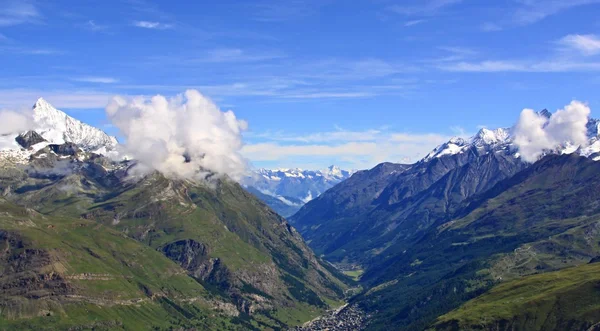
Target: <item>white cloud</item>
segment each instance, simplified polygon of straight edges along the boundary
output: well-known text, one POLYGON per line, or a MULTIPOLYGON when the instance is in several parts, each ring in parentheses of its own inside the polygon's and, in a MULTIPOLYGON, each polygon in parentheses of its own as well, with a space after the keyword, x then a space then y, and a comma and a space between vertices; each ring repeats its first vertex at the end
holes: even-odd
POLYGON ((595 55, 600 53, 600 39, 598 36, 590 34, 584 35, 575 34, 571 34, 564 37, 559 40, 560 44, 566 47, 570 50, 574 50, 579 52, 585 55, 595 55))
POLYGON ((27 23, 31 23, 36 21, 41 16, 37 8, 32 1, 26 0, 5 0, 0 2, 0 26, 9 26, 27 23))
POLYGON ((562 72, 593 71, 600 71, 600 62, 583 62, 566 59, 554 59, 556 60, 540 61, 536 62, 532 61, 521 61, 489 60, 477 62, 457 62, 438 65, 437 68, 445 71, 458 72, 562 72))
POLYGON ((426 20, 420 19, 418 20, 413 20, 405 22, 404 25, 405 27, 409 27, 424 23, 426 22, 426 20))
POLYGON ((282 22, 307 17, 318 13, 320 9, 330 3, 330 0, 289 0, 285 1, 271 0, 263 0, 261 1, 255 1, 251 6, 254 12, 253 19, 262 22, 282 22))
POLYGON ((119 82, 119 80, 114 78, 108 77, 107 77, 85 76, 87 77, 82 77, 74 78, 73 80, 75 81, 92 83, 109 84, 115 83, 119 82))
POLYGON ((297 136, 278 133, 269 133, 258 135, 249 133, 245 136, 254 143, 247 143, 242 149, 242 154, 254 162, 267 162, 282 167, 297 167, 300 163, 314 166, 321 162, 320 166, 333 162, 345 165, 350 168, 362 169, 371 167, 383 161, 412 163, 420 159, 438 145, 449 140, 452 136, 440 134, 418 134, 403 132, 393 132, 382 129, 375 129, 360 131, 349 131, 340 129, 335 131, 323 132, 297 136))
POLYGON ((503 29, 502 26, 499 25, 495 23, 490 22, 486 22, 481 25, 481 30, 485 32, 491 32, 500 31, 503 29))
POLYGON ((257 62, 276 59, 284 57, 283 53, 275 52, 249 52, 241 49, 233 48, 223 48, 219 49, 207 50, 202 57, 186 59, 191 63, 204 62, 220 63, 233 62, 257 62))
POLYGON ((6 49, 15 53, 29 55, 61 55, 65 53, 64 51, 54 49, 34 48, 29 48, 15 47, 6 49))
POLYGON ((460 4, 463 0, 419 0, 418 4, 410 5, 394 5, 388 8, 392 11, 398 14, 409 16, 415 15, 419 15, 428 16, 437 14, 441 10, 452 5, 460 4))
POLYGON ((93 31, 103 31, 109 28, 107 27, 109 26, 105 25, 98 24, 93 20, 89 20, 89 21, 85 23, 85 27, 93 31))
POLYGON ((156 29, 161 30, 170 29, 174 27, 172 24, 167 24, 159 22, 147 21, 133 21, 133 26, 141 28, 152 29, 156 29))
POLYGON ((361 141, 374 141, 380 138, 383 133, 381 130, 376 130, 374 129, 362 131, 350 131, 339 128, 335 131, 313 133, 305 135, 287 135, 280 133, 273 133, 269 132, 265 133, 257 134, 249 132, 244 135, 250 138, 258 138, 275 141, 284 142, 300 142, 304 143, 327 142, 333 142, 361 141))
POLYGON ((549 16, 554 15, 566 10, 576 7, 600 3, 600 0, 519 0, 521 5, 514 14, 514 21, 518 24, 523 25, 532 24, 542 20, 549 16))
POLYGON ((284 98, 295 99, 328 99, 360 98, 371 97, 377 95, 370 92, 316 92, 312 93, 293 93, 280 96, 284 98))
POLYGON ((535 162, 543 154, 544 150, 551 150, 563 143, 569 142, 578 145, 584 145, 587 143, 586 126, 590 112, 590 108, 586 105, 578 101, 573 101, 563 109, 557 111, 549 119, 541 115, 530 109, 524 109, 521 113, 520 117, 515 127, 515 137, 514 142, 518 147, 523 159, 529 162, 535 162))
POLYGON ((475 62, 460 62, 445 64, 438 66, 438 68, 446 71, 465 72, 493 72, 516 71, 526 71, 526 66, 522 65, 523 64, 507 61, 495 61, 487 60, 489 61, 475 62))
POLYGON ((25 107, 30 108, 39 97, 43 97, 58 108, 79 108, 83 109, 100 108, 104 108, 112 98, 113 94, 103 92, 79 90, 80 91, 64 90, 47 90, 9 89, 0 89, 0 107, 13 108, 25 107))
POLYGON ((159 95, 148 99, 141 97, 130 99, 115 97, 106 109, 107 116, 124 136, 126 153, 133 156, 143 167, 156 170, 168 176, 191 179, 202 179, 211 173, 226 174, 237 180, 242 177, 246 168, 246 162, 239 152, 242 146, 241 132, 247 128, 246 122, 237 119, 232 111, 223 112, 210 100, 195 90, 188 90, 184 94, 168 99, 159 95))
POLYGON ((7 110, 0 110, 0 136, 8 134, 14 134, 23 132, 28 130, 33 127, 33 120, 32 116, 29 112, 23 111, 22 112, 7 110))

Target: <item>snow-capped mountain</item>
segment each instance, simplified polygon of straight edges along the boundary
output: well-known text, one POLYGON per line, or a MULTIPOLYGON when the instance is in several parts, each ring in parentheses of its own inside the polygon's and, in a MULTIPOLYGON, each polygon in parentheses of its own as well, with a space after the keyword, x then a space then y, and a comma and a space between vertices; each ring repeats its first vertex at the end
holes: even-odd
POLYGON ((36 125, 36 130, 44 139, 53 144, 61 144, 67 142, 71 142, 88 151, 106 152, 108 150, 114 149, 118 143, 116 138, 107 134, 101 130, 92 126, 86 124, 70 116, 54 107, 42 98, 39 98, 33 107, 33 118, 36 125))
POLYGON ((513 148, 511 130, 507 128, 502 128, 491 130, 483 128, 474 136, 468 139, 457 137, 451 139, 447 142, 437 147, 421 161, 426 162, 435 158, 439 158, 446 155, 453 155, 463 153, 473 147, 479 149, 508 149, 513 148))
POLYGON ((67 143, 73 143, 79 148, 87 152, 91 152, 104 155, 114 150, 119 143, 116 138, 107 134, 101 130, 80 121, 55 108, 45 100, 40 97, 33 106, 31 115, 33 120, 32 130, 25 132, 0 136, 0 158, 4 160, 9 160, 12 162, 25 163, 31 155, 51 144, 61 145, 67 143))
POLYGON ((355 171, 343 170, 337 166, 333 165, 323 170, 305 170, 297 168, 293 169, 258 169, 242 180, 242 184, 249 190, 258 196, 270 206, 284 216, 290 216, 307 202, 317 197, 330 188, 351 176, 355 171))
MULTIPOLYGON (((512 153, 515 158, 519 158, 520 154, 517 147, 514 143, 514 133, 512 128, 500 128, 493 130, 483 128, 475 135, 468 139, 456 137, 437 147, 420 161, 427 162, 433 159, 442 157, 446 155, 454 155, 464 153, 472 149, 477 149, 478 152, 486 152, 503 150, 512 153)), ((560 154, 569 154, 576 153, 583 156, 591 158, 596 161, 600 160, 600 120, 589 118, 587 125, 588 144, 584 146, 574 145, 568 142, 564 143, 553 150, 548 150, 544 155, 553 153, 560 154)), ((550 119, 552 113, 545 109, 538 113, 550 119)))

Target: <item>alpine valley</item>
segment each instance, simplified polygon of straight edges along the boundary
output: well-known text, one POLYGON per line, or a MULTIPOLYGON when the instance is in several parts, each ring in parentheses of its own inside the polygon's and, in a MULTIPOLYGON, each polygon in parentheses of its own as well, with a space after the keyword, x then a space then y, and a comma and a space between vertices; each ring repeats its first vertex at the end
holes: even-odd
MULTIPOLYGON (((517 142, 516 128, 482 129, 471 138, 452 138, 413 164, 382 163, 369 170, 346 171, 334 166, 318 171, 295 169, 257 170, 238 181, 202 168, 203 180, 175 178, 156 171, 138 172, 139 161, 122 156, 118 139, 77 120, 40 99, 33 105, 33 130, 0 136, 0 329, 143 330, 290 330, 598 330, 600 313, 600 121, 588 118, 583 145, 565 141, 546 149, 531 162, 526 161, 517 142)), ((533 115, 548 123, 557 115, 545 110, 533 115)), ((190 156, 182 152, 181 161, 188 163, 190 156)))

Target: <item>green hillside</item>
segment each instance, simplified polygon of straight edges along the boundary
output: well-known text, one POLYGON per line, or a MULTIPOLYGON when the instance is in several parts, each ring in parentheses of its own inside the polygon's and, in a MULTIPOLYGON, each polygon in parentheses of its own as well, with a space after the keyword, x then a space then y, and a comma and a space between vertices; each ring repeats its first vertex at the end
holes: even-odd
POLYGON ((468 302, 457 309, 438 318, 432 329, 438 330, 586 330, 600 321, 600 262, 586 265, 564 269, 559 271, 530 276, 498 285, 485 294, 468 302))
MULTIPOLYGON (((3 164, 0 168, 0 189, 5 199, 0 209, 0 217, 7 219, 0 228, 20 243, 14 249, 28 248, 45 251, 48 256, 39 267, 60 279, 65 297, 50 313, 58 323, 86 324, 78 315, 98 316, 91 322, 106 323, 123 320, 123 307, 106 308, 92 314, 68 314, 73 309, 88 309, 74 298, 92 296, 85 304, 93 304, 102 299, 127 307, 146 326, 168 327, 179 325, 218 328, 252 328, 281 329, 311 320, 331 307, 341 305, 346 287, 336 276, 343 277, 313 254, 296 231, 282 218, 236 183, 226 178, 210 178, 205 181, 170 179, 156 173, 140 176, 130 175, 131 163, 114 163, 105 158, 90 154, 59 157, 42 150, 27 165, 3 164), (3 212, 5 208, 18 213, 36 215, 15 223, 10 223, 16 217, 3 212), (74 317, 58 318, 60 312, 74 317), (154 318, 145 318, 143 314, 151 314, 154 318)), ((26 293, 14 292, 13 302, 23 302, 24 308, 19 304, 9 304, 14 309, 1 309, 2 323, 37 323, 37 316, 46 312, 45 299, 32 298, 26 293)), ((1 281, 11 282, 11 275, 0 274, 1 281)), ((11 256, 17 261, 28 257, 16 254, 11 256)), ((127 323, 136 323, 133 317, 127 323)))
POLYGON ((32 210, 16 206, 5 200, 0 200, 0 292, 0 327, 24 329, 50 329, 75 327, 109 329, 134 329, 165 328, 175 326, 209 328, 236 328, 241 326, 231 323, 235 307, 210 294, 203 286, 188 276, 184 270, 158 252, 118 232, 92 221, 43 216, 32 210))

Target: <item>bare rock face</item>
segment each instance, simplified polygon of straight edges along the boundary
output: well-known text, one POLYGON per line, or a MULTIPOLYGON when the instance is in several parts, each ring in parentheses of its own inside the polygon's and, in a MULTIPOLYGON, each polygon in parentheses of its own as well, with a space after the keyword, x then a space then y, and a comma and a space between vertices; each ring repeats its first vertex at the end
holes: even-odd
POLYGON ((178 263, 183 268, 190 271, 194 270, 201 266, 208 258, 208 247, 202 243, 191 239, 187 239, 185 240, 181 240, 170 243, 162 247, 161 251, 170 259, 178 263))
POLYGON ((55 153, 59 155, 68 156, 72 156, 76 155, 79 150, 79 148, 76 144, 68 142, 63 144, 57 145, 59 144, 53 144, 49 145, 50 149, 55 153))
POLYGON ((21 146, 26 149, 28 149, 37 144, 46 141, 42 136, 35 131, 28 131, 19 135, 15 138, 16 142, 21 146))
POLYGON ((160 250, 170 259, 178 263, 183 268, 188 271, 191 276, 199 280, 204 281, 217 286, 223 289, 228 289, 230 286, 229 282, 230 274, 228 270, 219 258, 209 258, 209 248, 204 244, 191 239, 186 239, 173 242, 163 246, 160 250))

